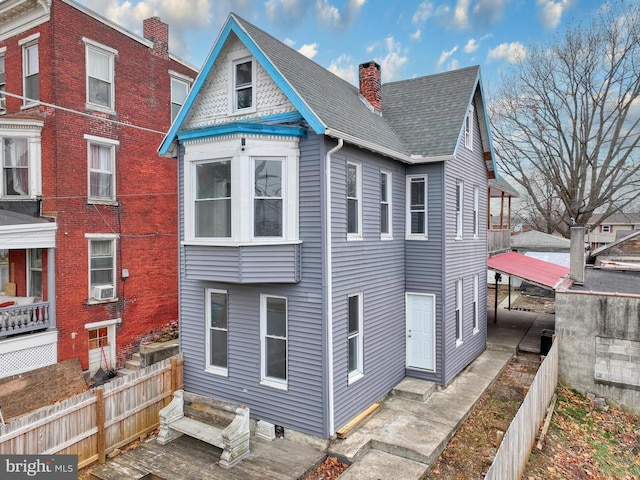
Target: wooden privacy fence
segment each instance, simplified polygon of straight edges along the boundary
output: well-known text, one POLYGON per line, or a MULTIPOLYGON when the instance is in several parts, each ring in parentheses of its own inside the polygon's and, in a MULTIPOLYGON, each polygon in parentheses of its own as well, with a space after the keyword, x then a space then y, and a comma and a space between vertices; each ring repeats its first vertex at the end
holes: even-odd
POLYGON ((150 366, 128 376, 117 378, 102 386, 75 396, 53 405, 36 410, 0 428, 0 454, 78 454, 78 469, 97 461, 104 462, 108 453, 137 439, 158 427, 159 423, 159 412, 171 399, 173 392, 183 385, 183 360, 181 354, 150 366))
POLYGON ((526 396, 517 413, 504 436, 493 463, 486 475, 484 480, 520 480, 531 451, 539 428, 544 418, 552 397, 557 387, 558 367, 558 342, 555 341, 545 359, 542 363, 526 396))

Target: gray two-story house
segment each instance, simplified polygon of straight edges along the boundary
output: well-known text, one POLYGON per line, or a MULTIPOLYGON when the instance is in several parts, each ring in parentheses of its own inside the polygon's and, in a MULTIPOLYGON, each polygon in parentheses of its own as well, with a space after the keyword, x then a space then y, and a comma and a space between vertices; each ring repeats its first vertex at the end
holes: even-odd
POLYGON ((185 390, 247 404, 253 418, 322 438, 328 438, 407 376, 447 384, 486 348, 487 207, 488 179, 496 177, 478 67, 381 85, 379 66, 373 62, 360 65, 360 88, 356 88, 238 16, 230 14, 174 124, 160 147, 161 154, 178 158, 180 245, 180 343, 184 358, 185 390))

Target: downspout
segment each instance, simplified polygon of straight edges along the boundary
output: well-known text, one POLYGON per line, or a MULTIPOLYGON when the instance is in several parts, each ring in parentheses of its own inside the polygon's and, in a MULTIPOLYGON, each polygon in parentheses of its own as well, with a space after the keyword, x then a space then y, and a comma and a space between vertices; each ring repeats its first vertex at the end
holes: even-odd
POLYGON ((338 138, 338 144, 327 152, 325 158, 325 180, 326 184, 325 193, 325 218, 323 219, 325 227, 325 268, 326 288, 324 297, 327 326, 327 347, 328 369, 328 396, 329 436, 333 435, 335 422, 334 401, 334 374, 333 347, 332 304, 332 240, 331 217, 331 158, 333 154, 342 148, 344 142, 342 138, 338 138))

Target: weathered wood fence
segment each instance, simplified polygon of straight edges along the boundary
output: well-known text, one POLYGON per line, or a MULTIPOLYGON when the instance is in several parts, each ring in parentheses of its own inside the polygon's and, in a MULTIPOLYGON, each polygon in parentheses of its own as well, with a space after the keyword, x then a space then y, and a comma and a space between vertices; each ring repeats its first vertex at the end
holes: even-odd
POLYGON ((137 439, 158 427, 159 423, 159 412, 171 399, 173 392, 183 385, 183 360, 181 355, 177 355, 127 376, 115 379, 102 386, 75 396, 53 405, 39 409, 23 416, 11 423, 0 427, 0 454, 78 454, 78 469, 97 461, 104 462, 108 453, 137 439))
POLYGON ((493 463, 486 475, 484 480, 520 480, 534 443, 538 431, 557 386, 558 370, 558 342, 555 341, 539 369, 526 397, 504 436, 493 463))

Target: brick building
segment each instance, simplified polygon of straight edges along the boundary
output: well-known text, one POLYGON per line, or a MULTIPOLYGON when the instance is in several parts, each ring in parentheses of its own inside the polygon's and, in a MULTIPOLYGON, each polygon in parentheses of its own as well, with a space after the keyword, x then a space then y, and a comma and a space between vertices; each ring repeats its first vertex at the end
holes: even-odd
POLYGON ((0 103, 0 163, 3 171, 0 186, 0 323, 0 378, 77 356, 85 370, 121 365, 149 332, 177 318, 177 171, 175 161, 157 156, 157 148, 180 107, 197 72, 194 67, 168 53, 168 26, 156 17, 144 20, 143 39, 70 0, 6 0, 0 4, 0 103))

